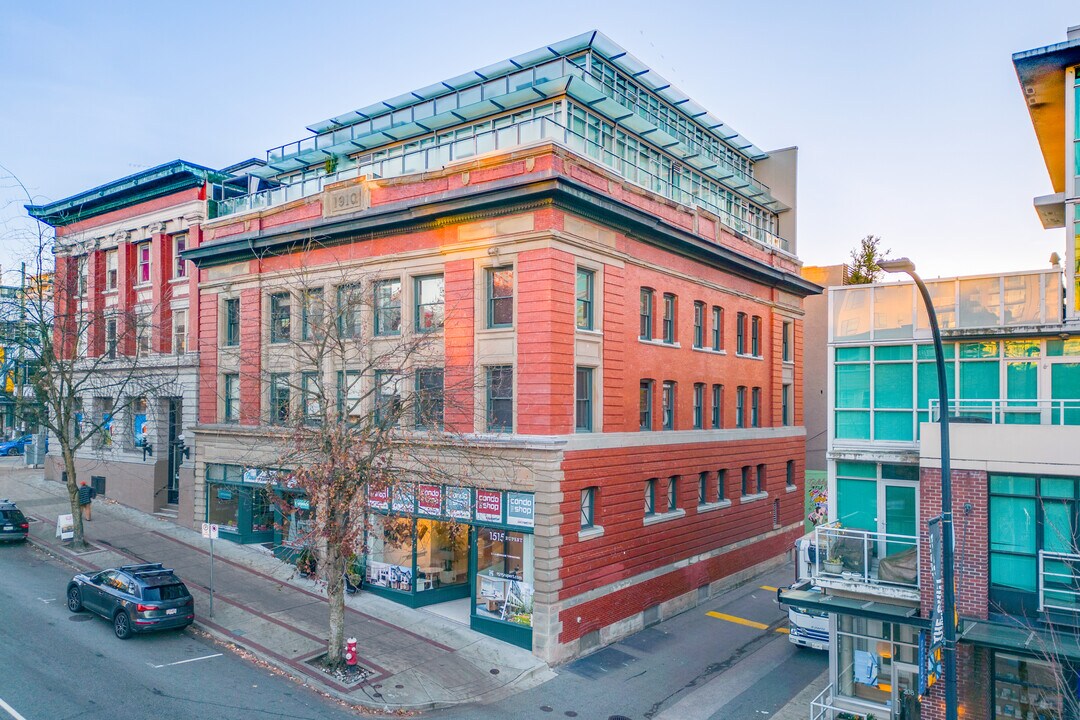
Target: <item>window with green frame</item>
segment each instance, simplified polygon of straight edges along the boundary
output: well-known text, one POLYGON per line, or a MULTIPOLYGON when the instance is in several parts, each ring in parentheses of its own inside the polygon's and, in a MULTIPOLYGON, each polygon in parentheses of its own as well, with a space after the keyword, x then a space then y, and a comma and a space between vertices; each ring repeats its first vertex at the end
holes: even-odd
POLYGON ((440 275, 431 275, 414 278, 414 326, 416 331, 422 333, 437 331, 443 327, 445 310, 445 300, 444 277, 440 275))
POLYGON ((836 348, 834 357, 835 393, 835 438, 870 440, 870 348, 866 346, 836 348))
POLYGON ((875 346, 874 351, 874 364, 873 431, 875 440, 910 441, 914 440, 914 418, 912 410, 914 399, 913 354, 912 345, 875 346))
POLYGON ((1035 593, 1037 585, 1037 524, 1036 477, 991 475, 989 481, 990 487, 989 510, 990 557, 990 586, 1035 593))
POLYGON ((842 461, 836 464, 837 519, 844 527, 872 531, 877 531, 877 464, 842 461))
MULTIPOLYGON (((918 423, 930 421, 929 409, 931 401, 939 400, 937 373, 934 346, 927 344, 916 345, 917 369, 917 395, 916 400, 918 411, 918 423)), ((945 362, 946 381, 948 397, 952 399, 956 397, 955 386, 955 344, 945 344, 942 349, 945 362)))
POLYGON ((584 268, 578 268, 576 273, 575 302, 575 323, 577 329, 588 330, 594 330, 593 308, 594 284, 595 272, 584 268))
POLYGON ((514 268, 510 266, 489 268, 486 272, 487 318, 487 328, 512 327, 513 321, 514 268))

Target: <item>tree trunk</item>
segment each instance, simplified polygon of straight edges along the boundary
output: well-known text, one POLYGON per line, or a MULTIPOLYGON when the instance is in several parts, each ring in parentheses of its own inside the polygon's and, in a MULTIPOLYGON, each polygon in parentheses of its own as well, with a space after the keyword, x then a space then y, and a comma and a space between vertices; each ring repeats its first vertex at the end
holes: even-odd
POLYGON ((80 550, 86 547, 84 536, 84 527, 78 497, 78 486, 73 453, 69 448, 62 446, 61 452, 67 477, 67 487, 72 514, 74 535, 73 540, 73 547, 80 550))
POLYGON ((340 545, 328 541, 325 546, 324 559, 320 564, 326 582, 329 610, 329 631, 327 647, 327 664, 333 667, 341 666, 343 660, 344 644, 344 601, 343 560, 340 545))

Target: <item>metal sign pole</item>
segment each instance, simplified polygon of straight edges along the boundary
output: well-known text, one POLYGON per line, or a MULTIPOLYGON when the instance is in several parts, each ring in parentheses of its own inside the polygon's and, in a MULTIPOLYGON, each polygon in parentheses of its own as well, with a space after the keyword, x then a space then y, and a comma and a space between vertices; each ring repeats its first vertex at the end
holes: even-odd
POLYGON ((214 572, 214 541, 211 535, 210 544, 210 586, 209 590, 210 594, 210 617, 213 618, 214 612, 213 608, 214 598, 214 582, 213 578, 214 572))

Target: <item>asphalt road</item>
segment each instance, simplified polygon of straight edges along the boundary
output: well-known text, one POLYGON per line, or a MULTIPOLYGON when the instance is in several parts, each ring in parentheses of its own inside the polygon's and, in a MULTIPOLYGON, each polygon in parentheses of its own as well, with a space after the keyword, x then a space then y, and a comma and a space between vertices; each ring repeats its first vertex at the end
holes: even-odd
POLYGON ((254 718, 342 719, 359 717, 357 713, 240 657, 189 630, 140 636, 124 641, 116 639, 108 622, 88 613, 71 614, 64 604, 64 590, 73 570, 27 544, 0 544, 0 719, 53 720, 68 718, 115 720, 119 718, 168 718, 172 720, 250 720, 254 718))
POLYGON ((439 720, 528 720, 571 716, 592 720, 744 720, 751 718, 769 718, 826 669, 829 656, 824 652, 800 649, 788 642, 786 616, 775 603, 775 590, 761 588, 791 583, 792 568, 785 567, 575 662, 556 669, 560 676, 544 684, 492 705, 454 708, 428 713, 439 720), (709 612, 725 615, 729 620, 710 616, 709 612))

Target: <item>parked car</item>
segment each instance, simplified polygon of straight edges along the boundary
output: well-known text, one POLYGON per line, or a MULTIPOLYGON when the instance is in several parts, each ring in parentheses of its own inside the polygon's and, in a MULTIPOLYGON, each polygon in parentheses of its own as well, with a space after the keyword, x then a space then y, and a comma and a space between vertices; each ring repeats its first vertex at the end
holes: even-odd
POLYGON ((103 570, 95 573, 77 575, 68 583, 66 596, 68 609, 74 613, 89 610, 111 621, 116 636, 120 639, 128 639, 134 633, 171 629, 183 629, 194 622, 194 601, 186 586, 173 572, 159 563, 148 563, 103 570))
POLYGON ((14 503, 6 499, 0 499, 0 541, 25 541, 28 535, 29 524, 25 516, 14 503))
POLYGON ((1 443, 0 444, 0 455, 14 456, 24 454, 26 446, 30 444, 33 440, 33 435, 26 435, 1 443))

